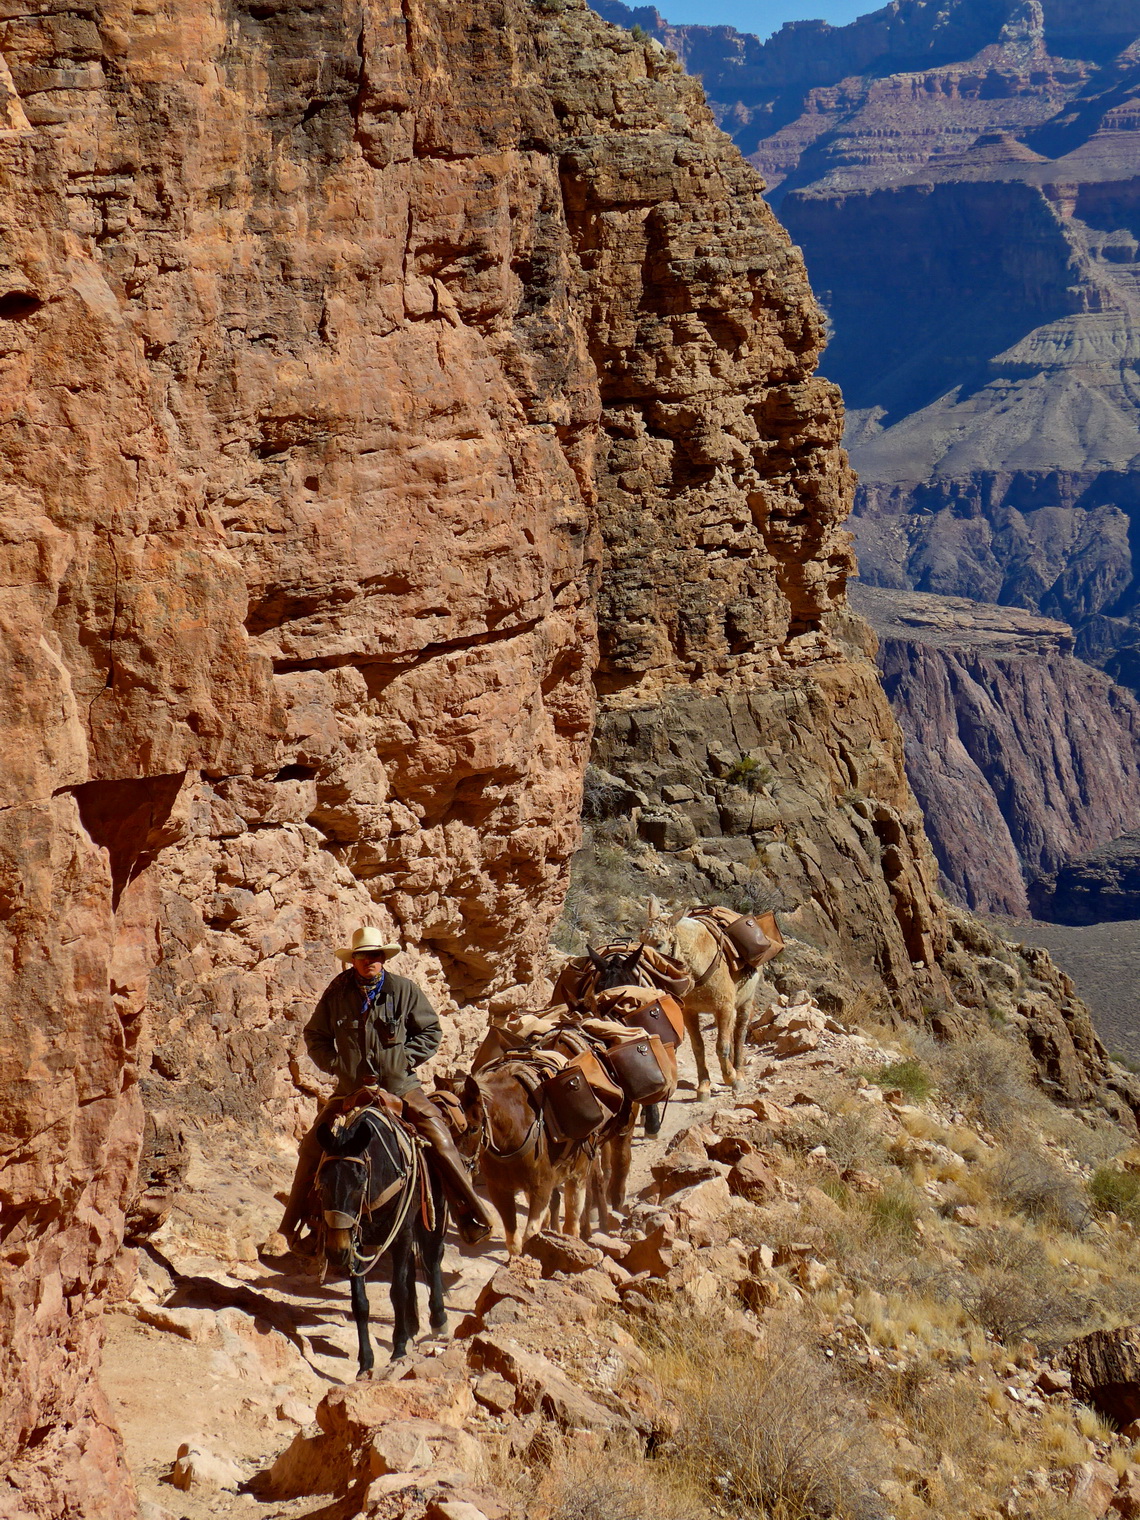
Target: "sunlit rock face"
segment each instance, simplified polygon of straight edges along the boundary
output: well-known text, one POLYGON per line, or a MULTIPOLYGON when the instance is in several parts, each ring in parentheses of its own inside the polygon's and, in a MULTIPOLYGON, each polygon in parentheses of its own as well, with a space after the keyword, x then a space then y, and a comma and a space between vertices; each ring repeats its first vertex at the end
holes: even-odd
MULTIPOLYGON (((487 1008, 545 996, 546 941, 561 904, 600 693, 600 745, 614 768, 652 763, 661 786, 678 745, 698 778, 765 744, 786 783, 780 818, 704 817, 701 839, 754 838, 794 913, 905 1012, 949 994, 942 958, 950 932, 864 627, 844 609, 851 490, 837 391, 813 376, 823 328, 800 260, 760 197, 760 186, 673 60, 574 3, 394 4, 362 4, 24 8, 0 24, 0 325, 4 664, 0 922, 7 977, 1 1052, 0 1458, 9 1476, 0 1506, 24 1516, 130 1516, 133 1505, 95 1380, 103 1299, 123 1275, 122 1218, 155 1219, 162 1201, 136 1170, 146 1106, 159 1139, 179 1123, 293 1133, 315 1079, 297 1050, 300 1025, 336 965, 329 950, 364 920, 399 934, 402 958, 448 1017, 444 1059, 457 1055, 487 1008)), ((1080 1075, 1099 1060, 1088 1032, 1080 1057, 1059 1012, 1052 1046, 1080 1075)))

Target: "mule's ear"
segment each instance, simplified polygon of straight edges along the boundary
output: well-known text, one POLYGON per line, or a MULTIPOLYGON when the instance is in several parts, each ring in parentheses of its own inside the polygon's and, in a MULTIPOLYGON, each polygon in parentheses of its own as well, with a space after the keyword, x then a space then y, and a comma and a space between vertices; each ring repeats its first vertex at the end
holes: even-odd
POLYGON ((464 1081, 461 1101, 465 1111, 477 1108, 482 1103, 482 1092, 476 1079, 473 1075, 468 1075, 464 1081))
POLYGON ((339 1145, 339 1153, 344 1156, 357 1157, 363 1155, 373 1135, 373 1130, 367 1121, 362 1116, 342 1138, 339 1145))
POLYGON ((673 914, 669 916, 669 926, 674 929, 686 915, 687 910, 683 907, 676 910, 673 914))
POLYGON ((604 960, 594 949, 589 943, 586 948, 589 959, 596 970, 603 970, 605 965, 604 960))
POLYGON ((639 943, 626 959, 624 968, 625 974, 632 974, 636 969, 639 963, 644 949, 644 945, 639 943))
POLYGON ((646 911, 646 924, 652 924, 654 920, 660 916, 660 903, 655 894, 650 894, 647 904, 646 911))

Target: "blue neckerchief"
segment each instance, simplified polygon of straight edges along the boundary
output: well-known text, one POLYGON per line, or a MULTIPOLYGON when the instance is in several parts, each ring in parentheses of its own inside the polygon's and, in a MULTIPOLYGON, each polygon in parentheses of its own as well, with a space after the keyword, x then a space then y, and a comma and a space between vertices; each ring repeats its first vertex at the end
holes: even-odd
POLYGON ((372 987, 365 989, 364 1000, 361 1009, 361 1020, 366 1020, 376 1002, 383 992, 386 984, 386 968, 384 968, 376 984, 372 987))

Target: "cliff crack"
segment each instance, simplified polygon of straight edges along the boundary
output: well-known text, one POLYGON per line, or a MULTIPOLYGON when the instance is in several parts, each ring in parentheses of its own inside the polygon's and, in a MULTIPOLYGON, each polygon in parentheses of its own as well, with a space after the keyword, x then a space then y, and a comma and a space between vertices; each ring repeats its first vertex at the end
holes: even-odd
POLYGON ((312 670, 327 670, 351 667, 360 669, 380 667, 391 669, 392 677, 417 667, 441 655, 504 642, 533 632, 544 620, 541 616, 522 623, 457 639, 437 641, 402 659, 398 656, 387 658, 356 653, 343 655, 293 659, 275 659, 272 664, 276 675, 312 670))

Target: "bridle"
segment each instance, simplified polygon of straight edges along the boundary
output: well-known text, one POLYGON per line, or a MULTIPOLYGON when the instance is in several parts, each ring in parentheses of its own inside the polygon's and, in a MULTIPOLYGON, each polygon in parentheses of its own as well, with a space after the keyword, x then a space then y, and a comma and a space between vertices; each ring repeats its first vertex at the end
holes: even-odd
MULTIPOLYGON (((407 1170, 399 1173, 393 1182, 372 1198, 372 1158, 368 1148, 359 1156, 324 1153, 318 1167, 317 1182, 326 1163, 331 1160, 353 1164, 364 1168, 364 1181, 360 1191, 355 1217, 340 1211, 327 1211, 322 1219, 322 1228, 328 1230, 328 1213, 335 1213, 338 1220, 350 1220, 348 1224, 335 1223, 332 1227, 346 1230, 349 1236, 348 1269, 350 1276, 362 1275, 368 1272, 389 1248, 406 1223, 413 1203, 420 1189, 420 1171, 423 1164, 420 1154, 420 1145, 409 1136, 409 1145, 400 1158, 389 1149, 388 1155, 395 1166, 401 1158, 408 1163, 407 1170), (361 1254, 360 1243, 365 1214, 371 1215, 391 1200, 402 1187, 404 1190, 391 1227, 379 1247, 369 1255, 361 1254)), ((373 1138, 384 1143, 383 1133, 369 1123, 373 1138)), ((402 1132, 389 1130, 393 1137, 402 1132)), ((403 1149, 397 1139, 397 1150, 403 1149)), ((368 1123, 366 1115, 362 1121, 368 1123)))
POLYGON ((544 1127, 544 1119, 541 1105, 535 1111, 535 1116, 527 1130, 521 1143, 515 1148, 505 1151, 498 1149, 491 1140, 485 1099, 480 1089, 479 1123, 474 1151, 469 1159, 465 1157, 469 1172, 474 1172, 483 1153, 487 1153, 498 1161, 507 1161, 522 1155, 533 1143, 537 1145, 538 1136, 544 1127))

